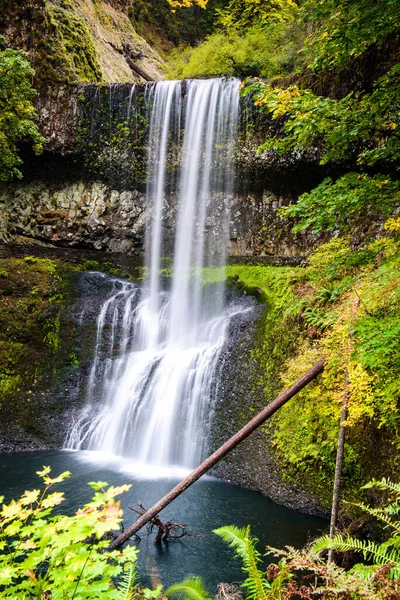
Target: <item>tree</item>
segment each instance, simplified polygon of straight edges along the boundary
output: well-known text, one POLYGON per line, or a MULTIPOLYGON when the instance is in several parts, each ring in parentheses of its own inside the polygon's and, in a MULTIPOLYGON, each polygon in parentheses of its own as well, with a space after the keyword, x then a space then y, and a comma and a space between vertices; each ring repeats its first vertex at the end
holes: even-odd
POLYGON ((194 5, 199 7, 205 9, 208 2, 208 0, 168 0, 169 4, 174 12, 176 8, 186 8, 190 7, 194 5))
MULTIPOLYGON (((31 84, 34 71, 27 60, 25 52, 8 48, 0 50, 0 182, 23 177, 19 167, 23 162, 18 153, 18 144, 29 141, 37 155, 41 153, 44 140, 40 134, 36 122, 36 114, 32 101, 36 93, 31 84)), ((0 45, 4 43, 4 38, 0 37, 0 45)))
POLYGON ((391 0, 364 0, 315 2, 311 0, 302 5, 302 17, 314 31, 305 40, 301 51, 304 57, 303 72, 312 88, 304 89, 300 78, 299 83, 283 89, 258 81, 244 87, 244 93, 251 92, 258 107, 281 125, 258 150, 274 151, 280 154, 311 150, 320 156, 320 164, 342 166, 347 164, 352 171, 334 181, 330 177, 309 193, 302 196, 298 204, 285 208, 284 215, 300 219, 297 230, 309 227, 315 232, 336 227, 351 228, 353 219, 363 214, 389 215, 399 200, 398 170, 400 162, 400 110, 398 101, 400 88, 400 64, 398 60, 398 33, 400 25, 400 4, 391 0), (330 83, 337 78, 339 98, 327 96, 326 89, 335 92, 330 83), (340 77, 345 77, 345 96, 341 96, 340 77), (325 95, 315 93, 315 89, 325 90, 325 95))

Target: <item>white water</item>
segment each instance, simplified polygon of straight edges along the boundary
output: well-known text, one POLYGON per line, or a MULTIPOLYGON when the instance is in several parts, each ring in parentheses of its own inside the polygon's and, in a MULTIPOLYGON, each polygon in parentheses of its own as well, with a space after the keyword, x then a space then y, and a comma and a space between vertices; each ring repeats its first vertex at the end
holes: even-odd
POLYGON ((149 88, 150 117, 147 198, 152 214, 146 236, 146 262, 149 274, 143 291, 133 284, 115 279, 113 292, 102 307, 97 320, 96 348, 89 383, 87 406, 69 436, 68 447, 99 450, 110 454, 128 456, 143 464, 193 466, 199 463, 206 451, 214 401, 218 385, 218 370, 230 320, 242 308, 233 306, 225 307, 223 283, 207 287, 202 284, 203 266, 224 266, 229 222, 229 199, 233 190, 234 171, 231 153, 237 126, 239 104, 237 80, 186 81, 186 97, 182 100, 182 82, 161 82, 149 88), (181 145, 177 201, 174 259, 171 291, 163 290, 160 274, 164 253, 165 205, 172 202, 172 183, 169 172, 171 161, 177 160, 176 148, 181 145))

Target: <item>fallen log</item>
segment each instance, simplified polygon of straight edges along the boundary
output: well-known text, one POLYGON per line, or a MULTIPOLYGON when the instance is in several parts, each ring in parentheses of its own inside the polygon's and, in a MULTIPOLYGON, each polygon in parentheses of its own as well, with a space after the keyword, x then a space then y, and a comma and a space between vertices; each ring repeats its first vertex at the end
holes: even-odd
POLYGON ((118 548, 189 487, 233 449, 245 439, 256 429, 261 425, 289 400, 299 392, 322 372, 324 368, 324 361, 320 360, 308 371, 291 386, 283 392, 238 432, 226 442, 178 484, 142 516, 115 539, 110 545, 110 549, 118 548))
POLYGON ((131 69, 133 71, 145 80, 149 82, 154 81, 154 78, 150 75, 142 68, 138 65, 137 65, 129 56, 124 58, 131 69))

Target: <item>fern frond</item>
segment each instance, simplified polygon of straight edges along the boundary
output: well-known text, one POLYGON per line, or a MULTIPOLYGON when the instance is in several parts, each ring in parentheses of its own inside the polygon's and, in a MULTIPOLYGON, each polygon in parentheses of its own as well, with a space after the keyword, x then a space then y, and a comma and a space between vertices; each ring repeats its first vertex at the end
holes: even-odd
POLYGON ((386 513, 390 515, 395 516, 400 514, 400 504, 397 500, 392 503, 386 506, 384 510, 385 510, 386 513))
POLYGON ((392 491, 400 500, 400 483, 395 483, 390 480, 386 478, 382 478, 381 480, 377 480, 373 479, 362 487, 361 489, 370 489, 375 487, 383 491, 392 491))
POLYGON ((203 585, 201 578, 197 577, 189 577, 180 583, 172 585, 166 590, 165 594, 167 597, 174 596, 188 600, 211 600, 211 598, 208 594, 203 585))
POLYGON ((257 538, 251 538, 250 527, 242 528, 234 526, 225 526, 213 531, 232 547, 236 552, 236 556, 241 558, 243 562, 243 570, 247 573, 248 577, 243 585, 247 590, 246 598, 250 600, 268 600, 269 595, 267 591, 271 590, 271 586, 263 574, 258 568, 258 564, 261 560, 260 555, 256 548, 257 538))
POLYGON ((315 541, 310 548, 310 555, 316 554, 324 550, 334 550, 340 552, 347 552, 352 551, 361 552, 365 559, 372 559, 378 565, 393 563, 395 567, 400 566, 400 553, 397 548, 393 548, 393 541, 392 539, 382 544, 378 544, 374 542, 356 539, 349 536, 345 537, 338 532, 332 539, 327 535, 323 536, 315 541))
POLYGON ((118 584, 118 600, 131 600, 133 597, 136 573, 135 566, 133 563, 130 563, 129 569, 120 576, 118 584))
POLYGON ((378 508, 373 508, 361 502, 359 503, 353 503, 353 505, 359 508, 363 511, 384 523, 385 523, 386 527, 392 527, 397 529, 397 523, 391 519, 386 512, 386 509, 378 508))

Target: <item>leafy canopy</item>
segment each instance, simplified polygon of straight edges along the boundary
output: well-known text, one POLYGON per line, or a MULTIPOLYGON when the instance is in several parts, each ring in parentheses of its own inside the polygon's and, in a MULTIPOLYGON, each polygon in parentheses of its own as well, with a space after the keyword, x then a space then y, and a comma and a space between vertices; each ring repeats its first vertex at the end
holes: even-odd
POLYGON ((317 74, 313 89, 345 68, 350 72, 356 59, 368 51, 385 49, 385 60, 381 60, 380 75, 361 89, 359 83, 353 85, 353 90, 340 99, 321 96, 299 84, 292 85, 284 89, 259 81, 244 85, 243 94, 251 93, 258 108, 269 115, 280 126, 259 148, 259 153, 272 151, 282 155, 294 152, 312 152, 318 156, 321 165, 349 165, 350 172, 336 180, 328 179, 300 199, 299 203, 285 210, 284 215, 298 219, 297 231, 309 227, 315 232, 336 227, 346 231, 363 214, 387 216, 399 202, 398 170, 400 163, 400 66, 396 44, 400 26, 400 3, 392 0, 354 0, 343 2, 332 0, 322 2, 309 0, 301 8, 303 20, 314 29, 304 42, 301 52, 304 60, 303 71, 307 66, 317 74))
MULTIPOLYGON (((0 182, 23 177, 18 167, 23 163, 18 153, 18 144, 29 141, 32 145, 35 153, 39 154, 42 150, 44 140, 39 133, 36 123, 36 115, 32 102, 35 92, 31 85, 31 80, 34 73, 23 51, 8 48, 0 51, 0 182)), ((0 46, 4 40, 0 35, 0 46)))
POLYGON ((322 71, 348 67, 354 59, 362 55, 373 46, 380 48, 386 43, 388 36, 397 34, 400 29, 400 3, 396 0, 306 0, 302 7, 302 16, 312 31, 303 43, 302 54, 309 67, 315 72, 322 71))
POLYGON ((205 9, 208 2, 208 0, 167 0, 170 5, 173 11, 177 8, 188 8, 194 5, 196 5, 200 7, 201 8, 205 9))

